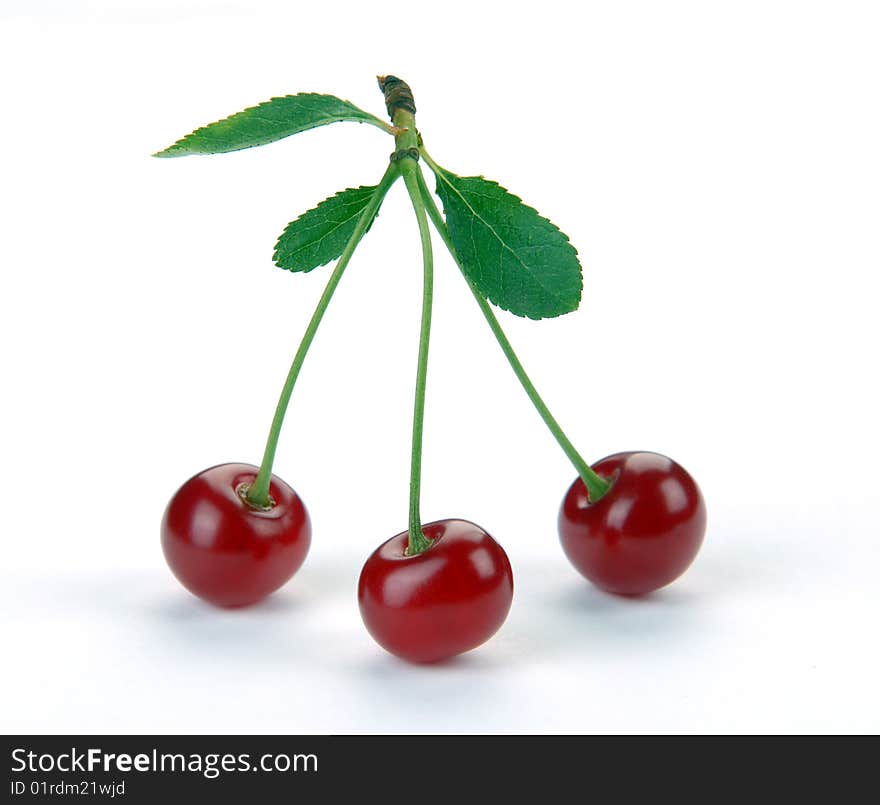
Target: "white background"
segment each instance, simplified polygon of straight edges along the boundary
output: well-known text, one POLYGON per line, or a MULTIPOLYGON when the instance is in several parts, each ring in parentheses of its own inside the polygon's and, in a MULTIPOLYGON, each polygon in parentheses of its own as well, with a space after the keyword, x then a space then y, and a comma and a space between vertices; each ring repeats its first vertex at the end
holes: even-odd
POLYGON ((4 2, 0 6, 0 72, 3 76, 0 164, 2 393, 1 729, 6 732, 630 732, 878 731, 878 465, 877 320, 880 202, 880 24, 872 2, 446 3, 439 4, 196 2, 4 2), (425 458, 423 517, 465 517, 484 525, 508 550, 516 575, 515 605, 503 630, 485 647, 441 667, 408 667, 376 647, 361 624, 354 594, 360 566, 376 545, 405 527, 411 404, 420 286, 417 234, 402 186, 395 188, 343 280, 296 390, 275 468, 307 501, 315 527, 312 553, 292 584, 259 607, 234 613, 213 610, 180 589, 163 564, 157 530, 165 502, 186 477, 217 462, 258 460, 280 384, 329 270, 293 276, 271 265, 273 240, 289 220, 342 187, 376 182, 393 143, 374 127, 341 124, 233 155, 159 161, 148 156, 193 128, 275 95, 303 91, 332 92, 382 116, 376 73, 403 75, 415 88, 420 128, 435 158, 457 172, 495 178, 556 222, 578 246, 586 275, 581 311, 551 322, 501 318, 542 394, 589 460, 627 448, 664 451, 685 465, 702 484, 711 515, 705 549, 684 579, 646 600, 621 600, 596 592, 566 564, 555 535, 556 509, 574 473, 521 392, 439 240, 425 458))

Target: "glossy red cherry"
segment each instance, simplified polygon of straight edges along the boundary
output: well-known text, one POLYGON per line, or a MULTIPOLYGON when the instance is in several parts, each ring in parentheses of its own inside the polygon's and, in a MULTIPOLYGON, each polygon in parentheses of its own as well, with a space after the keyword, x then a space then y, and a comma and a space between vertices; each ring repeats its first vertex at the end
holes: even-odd
POLYGON ((166 560, 178 580, 193 594, 213 604, 225 607, 237 607, 255 603, 279 588, 292 577, 304 560, 310 544, 311 530, 309 517, 304 505, 292 488, 273 475, 269 492, 275 505, 265 510, 254 508, 244 500, 240 491, 255 480, 258 469, 248 464, 230 463, 210 468, 189 479, 175 494, 166 508, 161 527, 161 541, 166 560))
POLYGON ((645 594, 665 586, 680 576, 693 561, 702 543, 706 525, 706 508, 698 486, 684 468, 665 456, 648 452, 625 452, 604 458, 592 467, 595 472, 613 482, 610 490, 594 504, 590 503, 582 480, 578 478, 569 489, 562 503, 558 524, 562 546, 570 561, 585 577, 604 590, 625 595, 645 594))
POLYGON ((441 661, 480 646, 499 629, 509 612, 513 595, 513 575, 507 555, 498 543, 479 526, 465 520, 447 519, 424 525, 423 532, 434 544, 418 555, 407 556, 408 532, 398 534, 381 545, 367 560, 360 576, 358 593, 361 615, 370 634, 386 650, 409 661, 423 663, 441 661))

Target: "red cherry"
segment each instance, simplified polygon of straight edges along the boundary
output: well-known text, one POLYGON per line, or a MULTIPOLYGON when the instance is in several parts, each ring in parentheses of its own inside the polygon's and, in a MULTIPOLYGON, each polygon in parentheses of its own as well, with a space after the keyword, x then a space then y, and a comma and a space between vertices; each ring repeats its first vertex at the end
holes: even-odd
POLYGON ((513 575, 507 555, 498 543, 479 526, 465 520, 447 519, 425 525, 422 532, 434 543, 421 554, 407 556, 408 532, 398 534, 381 545, 366 561, 360 576, 358 593, 361 615, 370 634, 386 650, 409 661, 425 663, 446 659, 480 646, 499 629, 509 612, 513 595, 513 575))
POLYGON ((613 482, 610 490, 594 504, 590 503, 582 479, 576 479, 563 499, 558 523, 561 542, 567 557, 585 577, 604 590, 625 595, 645 594, 665 586, 680 576, 693 561, 702 543, 706 525, 706 508, 698 486, 684 468, 665 456, 648 452, 625 452, 604 458, 593 466, 595 472, 613 482))
POLYGON ((275 476, 271 478, 270 493, 274 505, 264 510, 253 507, 242 498, 242 490, 255 481, 258 469, 249 464, 229 463, 207 469, 188 480, 174 495, 166 508, 161 527, 161 541, 166 560, 178 580, 193 594, 218 606, 237 607, 255 603, 279 588, 292 577, 304 560, 310 544, 311 532, 310 520, 304 504, 291 487, 275 476))

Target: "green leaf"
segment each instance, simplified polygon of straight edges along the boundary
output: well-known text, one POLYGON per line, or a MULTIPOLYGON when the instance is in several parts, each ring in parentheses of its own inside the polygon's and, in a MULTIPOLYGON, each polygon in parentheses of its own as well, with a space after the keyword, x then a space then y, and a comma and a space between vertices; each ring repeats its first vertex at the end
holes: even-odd
POLYGON ((172 145, 153 155, 159 157, 174 157, 195 154, 212 154, 229 152, 267 144, 312 128, 342 121, 367 122, 387 130, 387 124, 350 103, 334 96, 311 93, 302 93, 275 98, 198 129, 182 138, 172 145))
MULTIPOLYGON (((344 190, 325 200, 287 225, 276 244, 273 259, 279 267, 293 271, 306 272, 340 257, 346 245, 352 236, 358 220, 376 190, 376 186, 363 186, 344 190)), ((365 231, 369 230, 375 215, 365 231)))
POLYGON ((479 177, 461 177, 441 169, 436 169, 437 192, 443 204, 449 233, 464 271, 477 290, 498 306, 516 315, 536 319, 558 316, 578 309, 582 290, 582 272, 576 250, 565 235, 552 223, 495 182, 479 177))

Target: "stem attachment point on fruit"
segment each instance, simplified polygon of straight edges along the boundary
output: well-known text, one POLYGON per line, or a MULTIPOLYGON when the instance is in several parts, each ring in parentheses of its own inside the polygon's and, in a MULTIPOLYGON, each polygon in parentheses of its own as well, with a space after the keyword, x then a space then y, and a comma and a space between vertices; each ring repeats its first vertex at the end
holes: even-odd
POLYGON ((408 537, 407 546, 404 553, 405 556, 414 556, 422 553, 429 549, 433 544, 433 540, 426 537, 420 527, 416 532, 410 530, 408 537))
POLYGON ((259 503, 252 500, 249 496, 252 488, 252 484, 247 482, 243 482, 237 485, 235 491, 238 496, 248 507, 257 511, 266 512, 270 511, 275 507, 276 502, 272 496, 267 493, 267 502, 263 503, 259 503))

